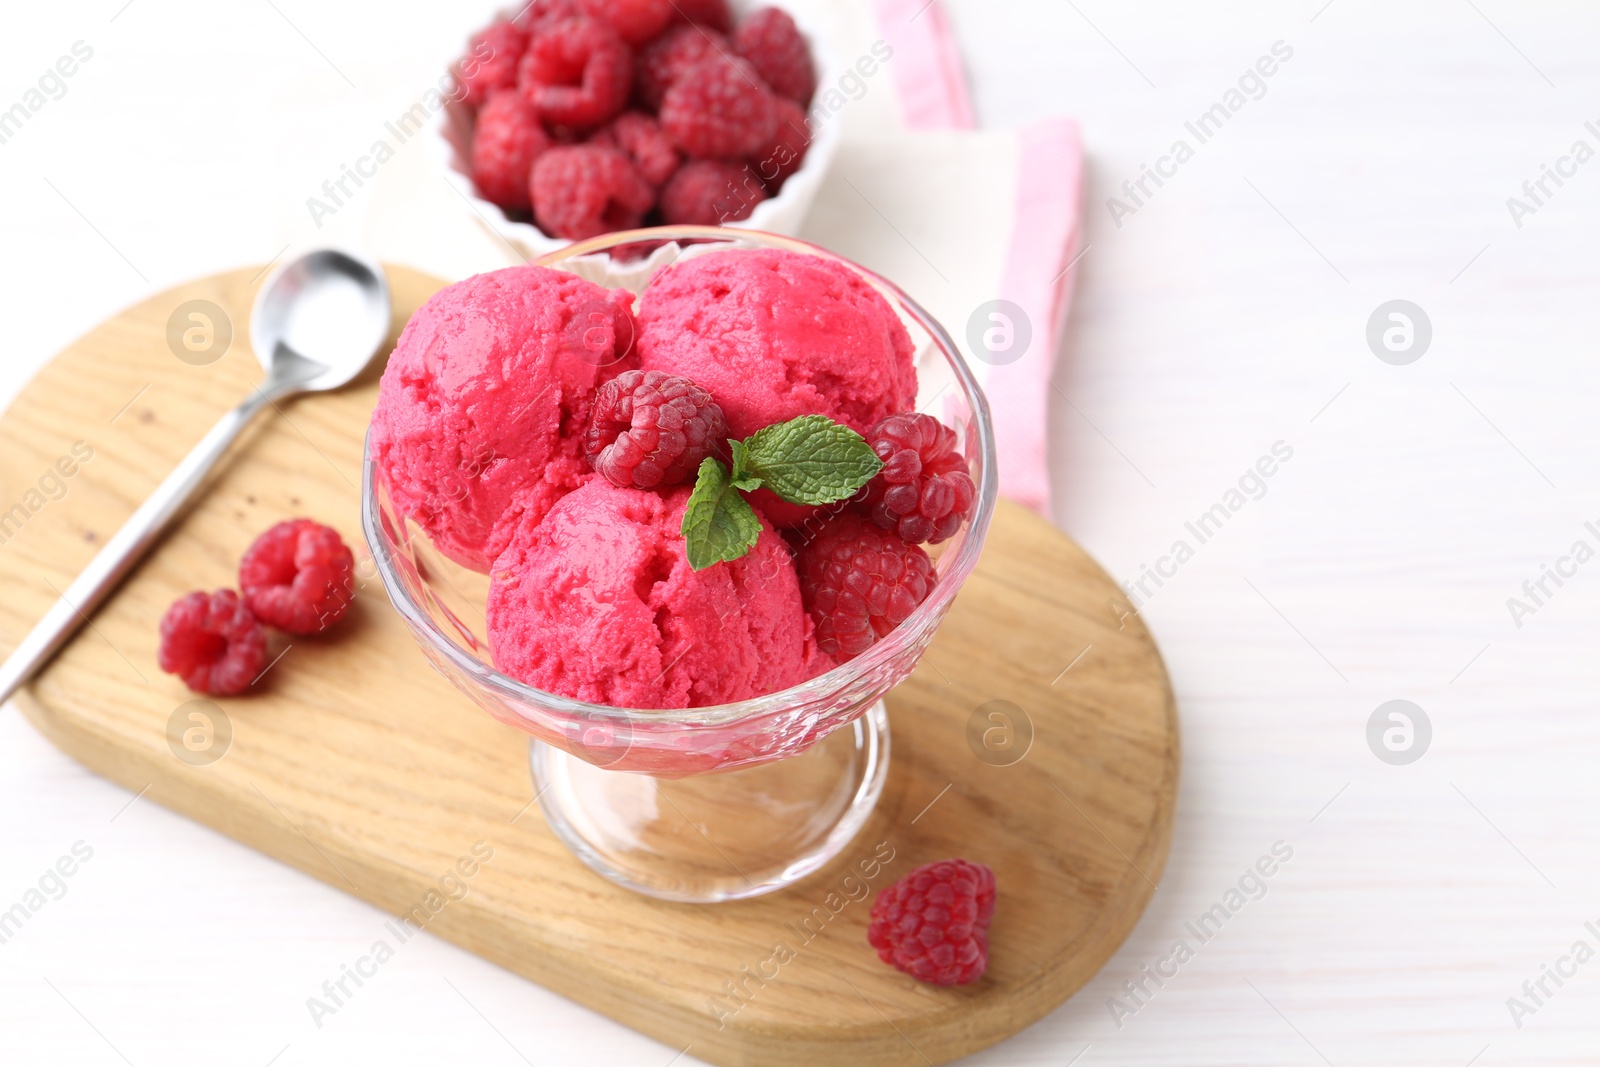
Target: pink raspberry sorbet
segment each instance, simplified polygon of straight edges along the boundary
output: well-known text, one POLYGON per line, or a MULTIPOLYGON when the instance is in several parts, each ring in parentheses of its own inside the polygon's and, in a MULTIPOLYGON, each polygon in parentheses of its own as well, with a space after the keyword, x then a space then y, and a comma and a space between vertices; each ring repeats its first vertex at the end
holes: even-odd
POLYGON ((796 571, 784 540, 765 523, 756 546, 743 557, 696 572, 689 565, 679 527, 691 490, 685 486, 667 494, 615 486, 597 477, 559 501, 539 524, 524 515, 508 548, 493 566, 487 612, 489 645, 495 668, 534 687, 592 703, 650 709, 701 707, 740 701, 800 684, 834 665, 817 650, 811 622, 803 610, 796 571))
POLYGON ((593 474, 581 455, 581 438, 595 387, 634 364, 632 293, 606 290, 568 273, 530 265, 481 274, 440 291, 412 316, 388 362, 371 428, 370 447, 397 509, 421 526, 439 549, 462 565, 487 573, 521 519, 539 520, 560 499, 593 474))
MULTIPOLYGON (((917 390, 913 343, 903 324, 884 297, 853 269, 832 260, 773 249, 708 253, 678 262, 655 278, 642 295, 638 319, 640 367, 690 378, 711 392, 724 411, 731 437, 741 439, 766 426, 807 414, 823 414, 864 434, 882 417, 914 408, 917 390)), ((787 504, 763 489, 752 498, 777 525, 793 526, 816 511, 787 504)))

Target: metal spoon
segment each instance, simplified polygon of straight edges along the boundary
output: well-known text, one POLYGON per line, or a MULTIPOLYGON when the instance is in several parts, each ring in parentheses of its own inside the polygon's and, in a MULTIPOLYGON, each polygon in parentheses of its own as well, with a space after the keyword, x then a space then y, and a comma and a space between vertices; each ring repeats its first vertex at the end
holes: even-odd
POLYGON ((334 390, 350 382, 372 363, 388 333, 392 305, 386 279, 379 265, 353 253, 321 249, 281 266, 262 285, 252 313, 250 341, 268 376, 252 395, 223 417, 124 524, 0 668, 0 703, 7 699, 45 664, 121 581, 192 498, 233 440, 265 408, 293 395, 334 390))

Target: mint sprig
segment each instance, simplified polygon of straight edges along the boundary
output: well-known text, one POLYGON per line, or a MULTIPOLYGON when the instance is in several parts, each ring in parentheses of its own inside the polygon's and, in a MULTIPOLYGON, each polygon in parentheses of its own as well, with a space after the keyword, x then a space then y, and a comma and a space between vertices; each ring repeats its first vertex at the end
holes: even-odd
POLYGON ((745 440, 729 442, 733 466, 731 470, 713 456, 703 460, 681 525, 690 565, 696 571, 744 556, 755 544, 762 529, 759 518, 741 494, 764 486, 788 502, 805 505, 820 505, 842 500, 854 494, 882 469, 883 464, 863 437, 848 427, 820 415, 807 415, 762 429, 745 440))
POLYGON ((707 457, 700 466, 695 486, 682 520, 681 531, 685 539, 688 560, 693 571, 703 570, 719 562, 734 560, 744 555, 754 546, 761 532, 761 523, 755 512, 738 492, 727 468, 714 457, 707 457))
POLYGON ((807 415, 762 429, 746 440, 735 453, 736 468, 741 450, 744 458, 744 470, 785 500, 797 504, 820 505, 843 499, 855 493, 884 467, 863 437, 848 427, 820 415, 807 415))

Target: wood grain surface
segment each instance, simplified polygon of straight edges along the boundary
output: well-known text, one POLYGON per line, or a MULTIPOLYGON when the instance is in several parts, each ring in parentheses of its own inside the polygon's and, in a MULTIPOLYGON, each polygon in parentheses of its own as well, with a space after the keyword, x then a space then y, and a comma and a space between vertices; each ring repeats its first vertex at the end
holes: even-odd
MULTIPOLYGON (((1087 982, 1129 933, 1159 881, 1171 835, 1180 754, 1174 701, 1159 653, 1138 617, 1117 618, 1115 585, 1071 542, 1039 518, 1003 503, 982 559, 917 673, 889 697, 894 750, 889 782, 874 818, 834 864, 794 887, 756 900, 714 906, 670 905, 622 891, 591 873, 550 835, 532 801, 525 737, 487 718, 426 665, 359 549, 361 584, 351 617, 331 636, 274 645, 277 660, 247 697, 218 700, 231 740, 213 763, 179 759, 169 739, 190 726, 184 705, 195 696, 156 667, 157 620, 181 592, 234 585, 237 557, 265 526, 301 514, 332 524, 357 547, 361 440, 377 388, 370 378, 338 394, 296 401, 265 417, 231 455, 209 493, 19 700, 27 717, 63 750, 110 779, 395 914, 393 941, 422 928, 713 1064, 910 1064, 946 1061, 998 1041, 1037 1020, 1087 982), (879 963, 864 939, 872 892, 920 864, 955 854, 992 865, 1001 887, 987 977, 961 990, 924 986, 879 963), (968 739, 992 726, 990 701, 1011 702, 1012 748, 1001 755, 968 739), (882 867, 864 888, 860 864, 876 856, 882 867), (780 942, 794 951, 781 965, 771 962, 780 942)), ((244 335, 258 272, 249 269, 192 283, 129 309, 73 344, 27 386, 0 423, 0 581, 0 644, 8 652, 157 481, 261 375, 244 335), (167 343, 168 316, 188 299, 222 307, 235 333, 226 355, 203 367, 179 360, 167 343)), ((402 268, 390 268, 398 325, 442 282, 402 268)))

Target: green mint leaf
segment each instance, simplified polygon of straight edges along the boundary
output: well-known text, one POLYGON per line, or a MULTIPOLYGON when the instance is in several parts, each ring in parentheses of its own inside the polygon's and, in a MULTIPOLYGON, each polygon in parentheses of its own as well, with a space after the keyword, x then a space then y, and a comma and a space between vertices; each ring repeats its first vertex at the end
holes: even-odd
POLYGON ((760 519, 735 488, 729 472, 715 457, 708 457, 702 462, 681 526, 688 560, 694 571, 704 570, 719 562, 734 560, 742 556, 754 546, 762 530, 760 519))
POLYGON ((883 465, 861 434, 822 415, 808 415, 766 427, 736 446, 735 455, 741 474, 752 475, 787 502, 811 505, 827 504, 850 497, 882 469, 883 465))
POLYGON ((734 488, 744 491, 752 491, 760 487, 762 483, 761 479, 749 472, 748 449, 742 441, 729 440, 734 465, 731 478, 734 488))

